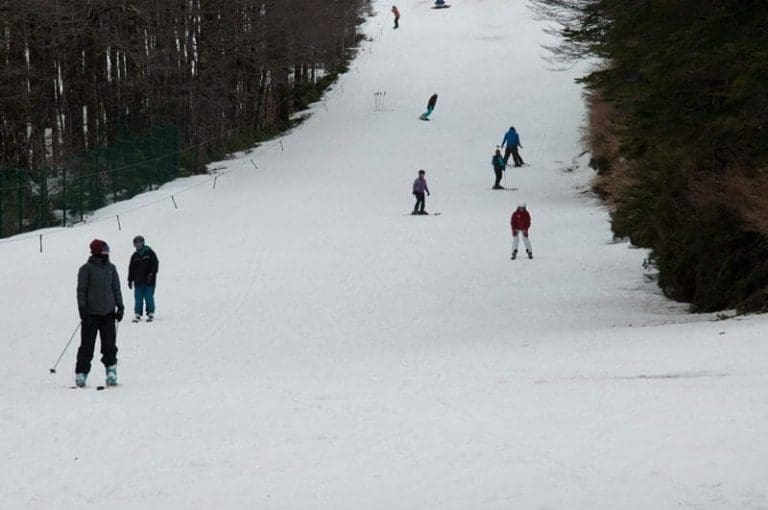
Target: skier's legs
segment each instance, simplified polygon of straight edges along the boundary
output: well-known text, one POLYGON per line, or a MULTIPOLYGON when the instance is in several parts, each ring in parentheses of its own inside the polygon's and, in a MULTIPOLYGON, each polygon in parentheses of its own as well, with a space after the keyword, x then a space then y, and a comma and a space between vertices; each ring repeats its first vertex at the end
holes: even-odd
POLYGON ((508 162, 509 158, 513 151, 512 152, 512 147, 508 145, 505 149, 505 151, 504 158, 503 158, 505 166, 509 163, 508 162))
POLYGON ((530 252, 532 251, 531 245, 528 234, 527 232, 523 232, 523 241, 527 251, 530 252))
POLYGON ((394 20, 394 27, 396 30, 399 26, 399 17, 395 17, 394 20))
POLYGON ((433 108, 429 107, 428 107, 426 112, 422 115, 424 117, 422 118, 428 119, 432 112, 433 112, 433 108))
POLYGON ((145 295, 144 295, 146 302, 146 310, 148 314, 154 314, 155 310, 155 303, 154 299, 155 285, 149 285, 145 287, 145 295))
POLYGON ((516 146, 512 148, 512 153, 515 166, 522 166, 524 163, 519 153, 518 146, 517 148, 516 146))
POLYGON ((134 311, 136 316, 143 316, 145 291, 146 287, 144 285, 134 284, 134 294, 135 304, 134 311))
POLYGON ((424 204, 423 206, 425 194, 421 192, 415 192, 414 194, 416 197, 416 202, 414 208, 414 212, 418 212, 420 207, 421 207, 422 211, 424 207, 424 204))
POLYGON ((513 232, 513 236, 512 249, 514 253, 518 250, 519 242, 519 238, 518 231, 514 230, 513 232))
POLYGON ((93 316, 89 316, 86 320, 82 321, 81 330, 81 344, 78 350, 75 372, 78 373, 88 374, 90 371, 92 358, 94 353, 95 341, 98 330, 97 317, 93 316))
POLYGON ((494 187, 499 187, 502 177, 502 169, 498 167, 494 167, 495 177, 496 178, 495 182, 494 187))
POLYGON ((99 317, 99 326, 101 345, 101 350, 102 356, 101 360, 105 367, 114 366, 117 362, 117 354, 118 350, 116 344, 116 318, 114 314, 110 314, 110 315, 99 317))

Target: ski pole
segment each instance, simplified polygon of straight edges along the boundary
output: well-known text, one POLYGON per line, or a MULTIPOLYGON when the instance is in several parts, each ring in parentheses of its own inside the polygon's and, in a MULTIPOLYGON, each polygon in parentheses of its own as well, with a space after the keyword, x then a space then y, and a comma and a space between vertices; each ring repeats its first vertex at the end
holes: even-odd
POLYGON ((78 323, 78 324, 57 360, 52 368, 49 369, 50 373, 54 374, 56 373, 56 369, 59 363, 63 357, 73 340, 77 332, 80 328, 82 323, 78 323))
POLYGON ((503 171, 504 177, 504 185, 505 189, 507 188, 506 167, 505 167, 503 171))

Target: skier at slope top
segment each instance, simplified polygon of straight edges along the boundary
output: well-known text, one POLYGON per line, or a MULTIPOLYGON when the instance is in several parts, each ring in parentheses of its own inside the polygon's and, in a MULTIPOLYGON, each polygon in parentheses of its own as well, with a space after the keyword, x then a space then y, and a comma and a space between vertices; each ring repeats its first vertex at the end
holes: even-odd
POLYGON ((132 255, 129 263, 128 282, 129 289, 133 289, 135 302, 134 310, 135 316, 132 322, 136 323, 140 321, 144 311, 144 306, 146 302, 147 322, 153 321, 155 310, 154 292, 155 293, 159 263, 157 256, 153 250, 145 243, 144 236, 138 235, 133 240, 135 251, 132 255))
POLYGON ((513 156, 514 166, 519 167, 525 164, 519 153, 518 148, 522 148, 519 135, 514 127, 510 127, 504 136, 501 145, 502 148, 506 146, 504 158, 505 165, 507 166, 510 154, 513 156))
POLYGON ((425 178, 425 170, 421 169, 416 180, 414 182, 412 188, 412 194, 416 197, 416 201, 412 215, 424 215, 428 214, 425 210, 425 192, 428 197, 430 193, 427 182, 425 178))
POLYGON ((87 262, 79 269, 77 287, 77 301, 81 324, 81 344, 77 352, 76 373, 76 386, 84 387, 91 368, 97 334, 101 336, 101 360, 106 369, 106 385, 112 386, 117 384, 117 365, 116 322, 123 320, 124 308, 117 269, 109 260, 109 246, 103 240, 95 239, 89 245, 91 255, 87 262))
POLYGON ((399 28, 399 24, 400 14, 399 9, 394 5, 393 4, 391 11, 394 17, 394 27, 392 28, 396 29, 399 28))
POLYGON ((510 222, 512 231, 513 241, 511 259, 516 260, 519 242, 519 234, 522 233, 524 242, 529 259, 533 259, 531 244, 529 238, 529 231, 531 224, 531 217, 528 211, 525 203, 520 203, 517 208, 512 214, 510 222))
POLYGON ((429 120, 429 117, 432 113, 436 106, 436 103, 438 98, 438 94, 434 93, 429 99, 427 104, 427 108, 426 112, 422 114, 420 118, 423 120, 429 120))
POLYGON ((501 189, 501 190, 506 189, 500 184, 506 165, 502 156, 499 148, 497 148, 492 158, 491 162, 495 175, 495 183, 492 189, 498 190, 501 189))

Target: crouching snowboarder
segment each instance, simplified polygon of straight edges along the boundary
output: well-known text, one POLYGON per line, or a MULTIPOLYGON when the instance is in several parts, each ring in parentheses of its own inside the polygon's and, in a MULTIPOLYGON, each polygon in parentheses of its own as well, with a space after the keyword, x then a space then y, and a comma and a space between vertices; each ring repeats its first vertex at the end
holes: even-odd
POLYGON ((522 233, 523 239, 529 259, 533 259, 531 244, 529 238, 529 229, 531 225, 531 217, 528 211, 525 203, 520 203, 514 212, 511 217, 511 226, 513 239, 511 259, 516 260, 519 242, 519 234, 522 233))
POLYGON ((140 322, 146 303, 147 322, 151 322, 154 318, 155 308, 154 296, 159 266, 159 261, 154 251, 146 245, 144 237, 139 235, 134 238, 133 243, 135 250, 130 260, 128 275, 128 288, 134 290, 135 306, 135 316, 132 322, 140 322))
POLYGON ((499 149, 497 148, 491 162, 495 175, 495 183, 492 189, 497 190, 502 189, 506 189, 500 184, 506 165, 499 149))
POLYGON ((438 96, 437 92, 429 98, 426 111, 420 117, 421 120, 429 120, 430 116, 435 109, 438 96))
POLYGON ((428 197, 430 193, 427 182, 425 178, 425 170, 419 170, 419 174, 417 178, 413 183, 412 192, 416 197, 416 201, 412 215, 424 215, 428 214, 425 210, 425 192, 428 197))
POLYGON ((117 269, 109 260, 109 248, 106 242, 96 239, 90 243, 91 256, 78 272, 77 299, 81 325, 81 344, 77 352, 76 373, 76 386, 84 387, 89 373, 94 352, 96 336, 100 333, 102 362, 106 368, 106 386, 113 386, 117 384, 117 365, 116 322, 122 321, 124 309, 117 269))

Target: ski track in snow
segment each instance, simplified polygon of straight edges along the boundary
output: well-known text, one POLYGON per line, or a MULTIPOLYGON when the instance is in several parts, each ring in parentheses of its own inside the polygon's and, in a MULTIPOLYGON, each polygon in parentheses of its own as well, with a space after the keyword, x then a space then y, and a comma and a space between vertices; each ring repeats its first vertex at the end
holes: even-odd
MULTIPOLYGON (((203 178, 185 179, 94 214, 97 220, 124 211, 121 233, 111 221, 86 224, 46 238, 44 254, 38 254, 36 238, 0 245, 0 278, 3 339, 0 343, 0 507, 4 509, 140 508, 529 509, 768 509, 766 318, 718 322, 684 313, 684 306, 667 301, 641 274, 645 251, 612 242, 606 210, 583 194, 593 173, 584 167, 568 174, 561 169, 578 154, 583 105, 575 78, 584 68, 554 73, 542 59, 547 37, 521 0, 454 0, 452 9, 434 12, 426 0, 400 1, 401 29, 391 30, 390 3, 374 0, 377 15, 365 24, 371 39, 310 119, 282 139, 285 153, 276 141, 214 166, 226 169, 213 191, 203 178), (97 355, 87 390, 71 390, 75 350, 71 348, 54 376, 46 372, 76 324, 75 279, 92 237, 106 239, 124 280, 133 236, 141 232, 160 257, 156 323, 122 323, 118 331, 120 387, 97 393, 104 372, 97 355), (490 157, 510 123, 520 130, 527 167, 506 172, 513 193, 493 193, 490 157), (518 200, 527 202, 533 218, 531 234, 535 259, 510 261, 509 217, 518 200), (432 193, 426 209, 445 213, 439 217, 411 218, 410 186, 419 168, 425 168, 432 193), (440 96, 430 123, 417 120, 432 92, 440 96), (177 197, 178 211, 165 200, 137 209, 191 184, 201 184, 177 197), (374 91, 386 91, 385 112, 374 112, 374 91)), ((134 298, 123 288, 128 315, 134 298)))

